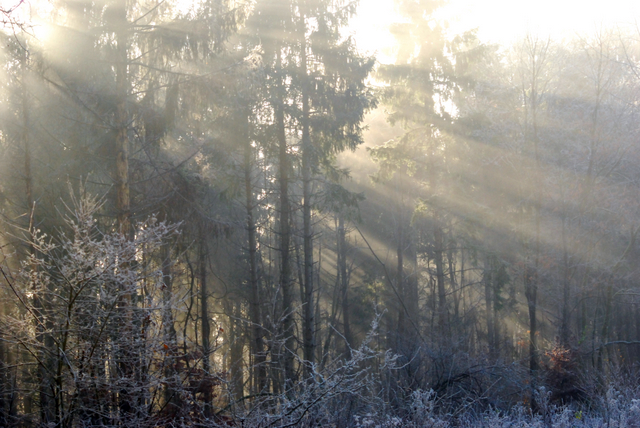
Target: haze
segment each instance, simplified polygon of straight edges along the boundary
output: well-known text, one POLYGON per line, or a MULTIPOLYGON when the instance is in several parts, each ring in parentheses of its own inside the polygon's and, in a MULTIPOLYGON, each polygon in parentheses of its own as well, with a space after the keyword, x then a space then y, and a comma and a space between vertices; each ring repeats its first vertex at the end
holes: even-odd
POLYGON ((633 2, 410 0, 350 2, 346 0, 53 0, 2 4, 0 43, 0 427, 145 428, 244 426, 248 428, 295 427, 635 427, 640 418, 640 32, 635 19, 640 7, 633 2))

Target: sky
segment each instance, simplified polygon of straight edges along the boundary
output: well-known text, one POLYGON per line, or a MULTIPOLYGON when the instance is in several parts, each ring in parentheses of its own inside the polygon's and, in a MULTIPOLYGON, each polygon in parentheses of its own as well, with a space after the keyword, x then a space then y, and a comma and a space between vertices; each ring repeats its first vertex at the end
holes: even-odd
MULTIPOLYGON (((460 33, 466 30, 477 28, 480 39, 485 42, 506 45, 528 32, 559 39, 579 34, 587 34, 602 26, 625 25, 634 25, 640 21, 640 0, 451 0, 447 0, 447 4, 440 12, 443 18, 449 22, 453 33, 460 33)), ((393 62, 393 48, 394 40, 388 30, 388 24, 404 19, 395 12, 394 0, 360 0, 357 17, 353 19, 351 33, 354 37, 360 49, 371 54, 376 53, 379 61, 383 63, 393 62)), ((20 3, 20 0, 0 0, 0 8, 9 9, 20 3)), ((25 0, 26 4, 40 6, 49 2, 36 0, 25 0)), ((195 0, 181 0, 190 4, 195 0)))
MULTIPOLYGON (((640 21, 640 0, 449 0, 449 3, 441 13, 450 23, 452 31, 460 32, 477 27, 480 39, 486 42, 506 45, 528 32, 558 39, 566 38, 579 34, 588 34, 598 28, 616 25, 635 25, 636 21, 640 21)), ((360 49, 372 53, 377 53, 380 62, 391 62, 393 39, 387 29, 389 23, 401 20, 394 9, 393 0, 360 0, 358 16, 353 22, 352 33, 360 49)))

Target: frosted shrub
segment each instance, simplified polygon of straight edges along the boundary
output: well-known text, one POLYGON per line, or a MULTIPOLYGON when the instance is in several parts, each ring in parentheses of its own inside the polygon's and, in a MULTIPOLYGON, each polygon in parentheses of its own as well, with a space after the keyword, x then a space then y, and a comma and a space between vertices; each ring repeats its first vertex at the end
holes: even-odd
POLYGON ((630 408, 627 415, 626 422, 629 428, 640 428, 640 399, 632 399, 630 408))
POLYGON ((628 398, 634 396, 634 392, 629 390, 625 391, 610 385, 604 397, 601 398, 603 413, 602 423, 607 426, 612 428, 635 427, 640 427, 640 400, 633 398, 628 398))
MULTIPOLYGON (((376 397, 375 391, 380 382, 371 369, 371 362, 379 359, 381 368, 385 370, 393 367, 397 356, 388 352, 382 353, 370 348, 377 334, 380 316, 377 316, 371 324, 371 330, 358 348, 352 351, 352 357, 347 360, 336 360, 321 369, 315 364, 309 367, 311 374, 309 378, 301 380, 291 385, 285 392, 254 403, 245 415, 238 415, 235 420, 240 420, 245 427, 279 426, 314 427, 318 426, 353 425, 363 427, 385 427, 406 426, 400 418, 386 417, 382 403, 376 397), (345 403, 352 400, 355 415, 351 414, 345 403), (356 415, 363 412, 364 416, 356 415)), ((301 365, 307 363, 300 360, 301 365)))
POLYGON ((434 411, 436 395, 435 391, 432 389, 425 391, 419 389, 412 392, 411 396, 412 402, 412 415, 414 421, 423 421, 432 416, 434 411))
POLYGON ((10 264, 6 262, 1 271, 11 292, 11 301, 18 309, 2 317, 1 322, 12 327, 7 338, 21 346, 33 359, 35 379, 39 384, 38 396, 43 420, 54 426, 121 426, 125 418, 131 426, 155 426, 154 415, 163 405, 160 392, 167 380, 158 360, 167 342, 159 326, 161 322, 159 315, 167 304, 160 297, 163 284, 161 266, 154 262, 156 253, 176 229, 152 218, 135 226, 135 237, 129 238, 111 230, 102 230, 95 217, 101 206, 101 200, 87 196, 77 200, 72 194, 73 205, 68 208, 64 228, 49 236, 36 229, 29 230, 25 240, 31 251, 15 273, 8 273, 10 264))
MULTIPOLYGON (((559 410, 555 417, 553 424, 553 428, 571 428, 575 426, 576 421, 580 422, 576 416, 577 412, 567 407, 559 409, 559 410)), ((577 414, 580 415, 581 413, 577 414)))
POLYGON ((449 422, 442 418, 439 418, 435 413, 437 393, 433 389, 425 390, 418 389, 411 393, 411 422, 402 426, 421 427, 432 427, 445 428, 449 426, 449 422))
POLYGON ((407 426, 401 418, 394 416, 379 416, 368 414, 363 417, 356 416, 354 419, 355 423, 354 427, 359 428, 389 428, 402 427, 407 426))
MULTIPOLYGON (((468 411, 455 415, 437 415, 437 396, 433 390, 415 390, 410 395, 411 413, 407 418, 386 414, 383 407, 370 408, 364 413, 354 416, 351 423, 337 426, 352 426, 358 428, 394 428, 398 427, 415 428, 440 428, 463 427, 504 428, 640 428, 640 399, 630 398, 631 391, 622 392, 612 387, 600 399, 609 406, 609 413, 569 406, 560 407, 543 403, 547 410, 546 414, 534 414, 527 406, 520 404, 508 409, 500 410, 494 409, 478 414, 468 411)), ((548 395, 546 389, 540 388, 537 393, 538 399, 548 395)), ((331 426, 329 423, 314 426, 331 426)), ((272 426, 287 426, 277 423, 272 426)))

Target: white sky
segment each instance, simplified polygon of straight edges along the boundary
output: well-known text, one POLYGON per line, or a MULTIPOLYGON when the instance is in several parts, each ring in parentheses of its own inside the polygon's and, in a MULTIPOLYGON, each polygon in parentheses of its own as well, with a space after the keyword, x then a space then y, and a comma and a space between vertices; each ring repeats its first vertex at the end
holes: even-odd
MULTIPOLYGON (((537 33, 543 36, 549 35, 556 39, 573 35, 577 33, 586 34, 601 26, 622 25, 635 25, 636 21, 640 21, 640 0, 448 0, 448 5, 440 12, 450 22, 452 31, 458 32, 477 27, 482 41, 507 44, 528 32, 537 33)), ((357 17, 352 22, 352 32, 360 49, 370 53, 377 53, 379 62, 393 62, 392 48, 394 41, 387 28, 390 23, 402 20, 395 10, 393 0, 360 0, 357 17)), ((20 3, 20 0, 0 0, 0 7, 9 8, 20 3)), ((26 4, 36 5, 49 4, 48 0, 25 0, 26 4)), ((181 0, 190 4, 195 0, 181 0)))
MULTIPOLYGON (((557 39, 571 36, 577 33, 583 34, 588 33, 601 26, 622 25, 635 25, 635 21, 640 21, 640 0, 450 0, 443 13, 451 23, 452 30, 463 30, 477 27, 482 41, 507 44, 528 32, 535 33, 557 39)), ((353 34, 360 48, 371 53, 377 52, 380 62, 388 62, 392 60, 390 48, 394 41, 387 29, 388 24, 401 19, 395 12, 392 0, 360 0, 357 19, 353 22, 353 34)))

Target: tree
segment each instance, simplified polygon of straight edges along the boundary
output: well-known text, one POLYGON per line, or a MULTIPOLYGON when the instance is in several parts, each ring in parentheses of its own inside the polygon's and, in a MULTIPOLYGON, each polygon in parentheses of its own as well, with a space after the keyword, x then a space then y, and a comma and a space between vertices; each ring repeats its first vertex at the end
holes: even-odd
POLYGON ((309 377, 309 370, 315 359, 315 319, 314 254, 312 222, 312 209, 317 197, 313 192, 314 182, 321 173, 323 165, 330 165, 334 154, 348 148, 354 149, 361 141, 361 123, 364 112, 374 104, 364 81, 373 66, 373 60, 358 55, 351 40, 340 41, 340 28, 346 24, 355 7, 353 3, 300 1, 296 2, 265 2, 259 5, 259 12, 254 13, 257 36, 264 34, 262 45, 264 52, 262 58, 267 70, 268 82, 272 82, 271 99, 278 152, 279 186, 280 279, 283 296, 283 330, 286 352, 290 355, 284 357, 285 379, 294 379, 292 353, 294 349, 292 324, 293 306, 291 261, 290 256, 292 207, 289 200, 291 189, 292 172, 299 171, 302 182, 302 290, 303 333, 302 342, 305 377, 309 377), (275 31, 283 31, 281 39, 274 40, 268 38, 275 31), (299 157, 293 156, 290 147, 293 141, 299 157))
MULTIPOLYGON (((456 44, 447 41, 442 27, 432 14, 440 7, 440 2, 422 1, 418 2, 399 2, 398 6, 405 15, 411 17, 409 22, 396 25, 391 29, 403 48, 397 53, 396 64, 381 67, 378 77, 389 86, 384 89, 384 99, 391 110, 388 117, 391 124, 400 123, 406 128, 405 134, 372 151, 372 156, 380 165, 381 178, 387 178, 401 172, 403 178, 395 178, 397 189, 406 189, 406 204, 416 206, 421 205, 425 214, 429 211, 433 250, 431 257, 435 263, 436 270, 438 326, 443 335, 449 324, 448 304, 446 299, 445 266, 446 245, 445 238, 445 211, 440 196, 444 190, 439 188, 444 157, 438 158, 439 151, 451 150, 451 142, 445 135, 452 130, 452 117, 446 106, 461 83, 461 75, 456 72, 453 58, 459 53, 456 44), (407 185, 409 180, 419 184, 410 191, 407 185), (408 194, 419 195, 414 201, 408 194)), ((419 242, 405 242, 410 215, 399 215, 397 238, 398 290, 401 291, 404 266, 403 255, 407 249, 413 248, 410 253, 414 254, 419 242)), ((415 300, 417 290, 411 290, 406 296, 407 301, 415 300)))
MULTIPOLYGON (((140 353, 125 348, 139 345, 121 333, 129 322, 125 317, 128 313, 118 309, 123 297, 136 289, 141 281, 162 281, 161 268, 135 262, 137 250, 143 250, 149 254, 161 247, 163 239, 173 232, 174 227, 156 223, 154 219, 136 226, 136 239, 129 240, 114 232, 102 233, 94 217, 103 202, 87 196, 82 199, 71 198, 75 205, 70 207, 66 219, 67 231, 51 238, 37 232, 27 238, 35 250, 15 273, 11 268, 8 260, 4 260, 2 274, 12 293, 12 302, 20 311, 4 317, 3 323, 14 327, 11 339, 25 349, 51 382, 47 395, 47 407, 41 402, 43 422, 73 427, 75 423, 96 424, 101 423, 112 424, 123 416, 117 415, 118 403, 116 394, 130 394, 134 390, 152 392, 158 379, 162 379, 163 372, 154 360, 145 380, 138 378, 135 386, 119 376, 117 369, 123 354, 138 359, 140 353), (33 329, 45 329, 55 346, 49 345, 29 332, 33 329), (46 310, 27 294, 34 293, 47 303, 46 310)), ((154 305, 162 303, 157 293, 153 299, 154 304, 146 308, 127 308, 132 311, 141 312, 143 336, 150 349, 162 350, 163 333, 151 325, 154 305)), ((145 425, 154 412, 140 407, 127 413, 141 426, 145 425)), ((135 360, 125 363, 136 364, 135 360)))

